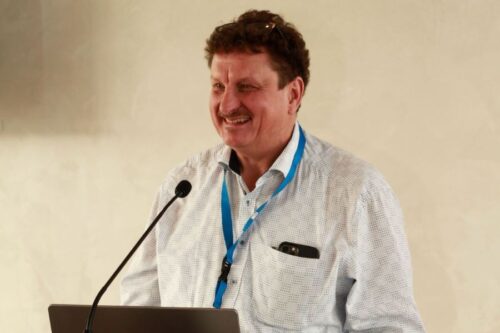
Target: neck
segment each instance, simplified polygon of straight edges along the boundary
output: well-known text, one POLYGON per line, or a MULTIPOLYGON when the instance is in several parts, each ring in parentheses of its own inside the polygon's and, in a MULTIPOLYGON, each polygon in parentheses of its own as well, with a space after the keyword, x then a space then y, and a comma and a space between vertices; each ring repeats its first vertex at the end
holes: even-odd
POLYGON ((257 159, 250 157, 246 156, 242 156, 237 153, 238 158, 240 165, 240 174, 245 182, 245 183, 251 192, 255 188, 257 180, 270 168, 279 155, 279 153, 271 158, 266 157, 262 159, 257 159))
POLYGON ((236 155, 237 156, 240 168, 240 174, 251 192, 255 188, 257 180, 270 168, 285 148, 291 138, 291 133, 287 140, 286 140, 275 147, 269 149, 264 152, 250 154, 235 149, 236 155))

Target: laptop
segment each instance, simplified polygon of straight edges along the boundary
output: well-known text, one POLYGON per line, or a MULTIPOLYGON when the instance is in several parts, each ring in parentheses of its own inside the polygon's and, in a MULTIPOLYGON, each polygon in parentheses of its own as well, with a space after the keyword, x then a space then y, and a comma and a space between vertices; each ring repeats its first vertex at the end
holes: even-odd
MULTIPOLYGON (((97 333, 215 333, 240 333, 237 311, 233 309, 191 308, 179 308, 132 306, 103 306, 97 308, 95 315, 92 332, 97 333)), ((52 333, 80 333, 84 331, 91 305, 74 305, 52 304, 48 309, 52 333)))

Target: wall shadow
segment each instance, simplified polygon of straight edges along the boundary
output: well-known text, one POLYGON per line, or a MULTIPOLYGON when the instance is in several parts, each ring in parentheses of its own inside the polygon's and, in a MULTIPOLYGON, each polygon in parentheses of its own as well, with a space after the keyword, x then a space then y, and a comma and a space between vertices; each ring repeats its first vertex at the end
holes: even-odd
POLYGON ((94 44, 95 33, 92 26, 92 12, 88 2, 56 2, 21 0, 1 0, 0 5, 0 135, 35 135, 73 134, 95 132, 99 126, 97 125, 95 72, 96 56, 94 44))

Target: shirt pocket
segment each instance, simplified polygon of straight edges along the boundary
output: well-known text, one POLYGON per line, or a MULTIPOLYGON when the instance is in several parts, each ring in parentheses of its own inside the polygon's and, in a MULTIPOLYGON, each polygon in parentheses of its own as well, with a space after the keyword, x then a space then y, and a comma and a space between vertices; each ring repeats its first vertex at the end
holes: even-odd
POLYGON ((271 326, 295 330, 299 330, 311 325, 318 310, 318 301, 322 286, 315 286, 314 279, 318 272, 319 259, 304 258, 286 254, 260 243, 253 243, 251 248, 252 264, 252 277, 253 305, 257 319, 271 326))

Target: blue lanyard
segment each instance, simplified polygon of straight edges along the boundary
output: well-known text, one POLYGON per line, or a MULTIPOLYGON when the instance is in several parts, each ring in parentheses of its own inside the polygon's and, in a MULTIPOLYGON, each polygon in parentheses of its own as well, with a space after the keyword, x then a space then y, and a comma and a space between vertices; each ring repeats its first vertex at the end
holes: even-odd
POLYGON ((227 188, 226 177, 226 169, 224 173, 221 195, 222 223, 225 245, 226 243, 227 252, 222 262, 221 273, 218 279, 215 292, 215 297, 213 307, 219 309, 222 303, 222 299, 227 287, 227 279, 233 260, 234 252, 241 238, 249 229, 258 215, 266 208, 270 200, 285 188, 291 181, 295 175, 299 163, 302 158, 306 141, 302 128, 299 125, 299 130, 300 134, 298 146, 293 159, 290 169, 288 173, 281 183, 268 200, 258 207, 244 225, 242 233, 238 239, 233 243, 232 217, 231 210, 231 206, 227 188))

